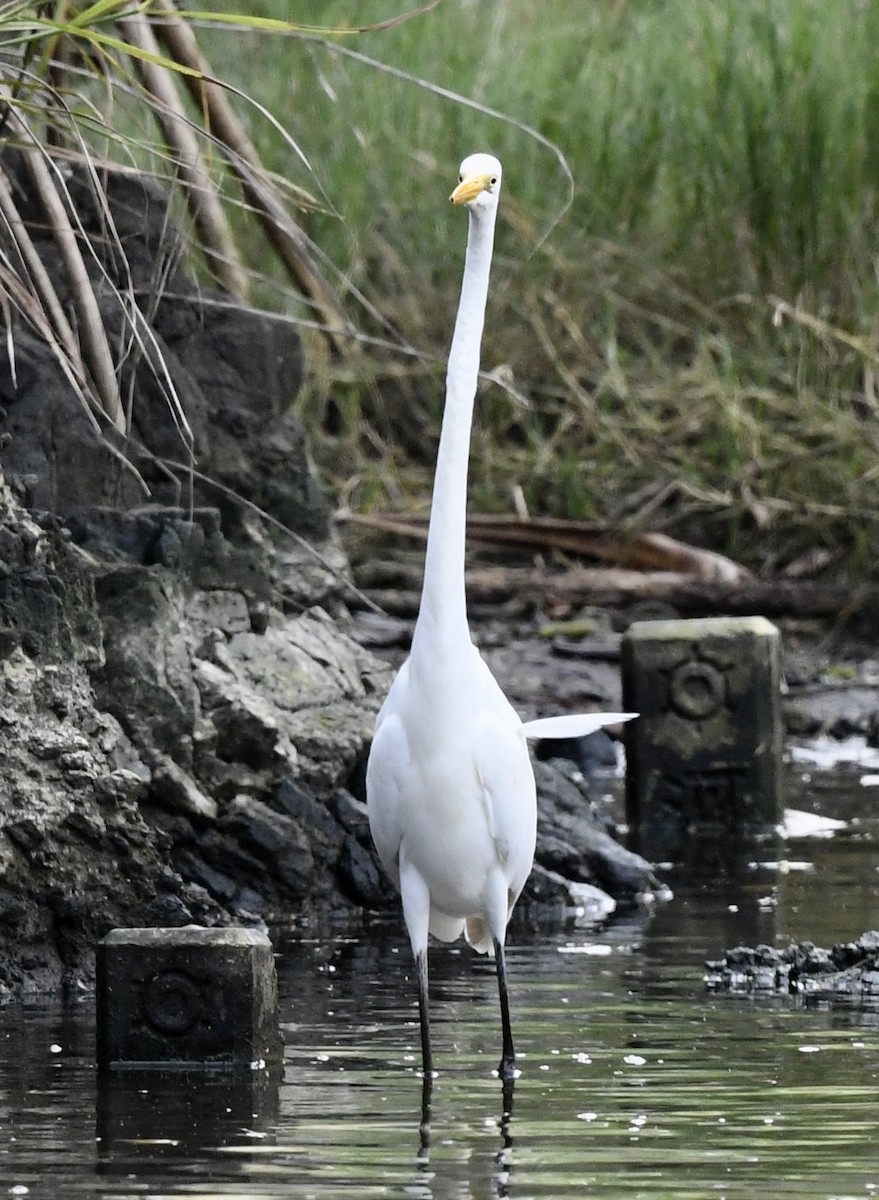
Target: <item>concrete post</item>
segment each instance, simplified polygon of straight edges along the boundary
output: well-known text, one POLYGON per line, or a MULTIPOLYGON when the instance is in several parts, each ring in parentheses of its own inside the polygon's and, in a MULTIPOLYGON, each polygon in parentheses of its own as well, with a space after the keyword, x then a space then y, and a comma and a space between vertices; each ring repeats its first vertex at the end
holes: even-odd
POLYGON ((781 778, 783 731, 780 701, 780 637, 777 629, 761 617, 636 622, 627 630, 622 643, 623 706, 642 715, 625 726, 627 761, 627 818, 639 851, 652 861, 686 859, 692 863, 694 850, 712 842, 730 847, 770 831, 781 819, 781 778))
POLYGON ((211 929, 189 926, 169 929, 117 929, 110 932, 97 946, 97 1045, 99 1066, 196 1065, 219 1067, 248 1067, 277 1064, 281 1054, 277 1009, 277 982, 271 943, 265 934, 242 928, 211 929))

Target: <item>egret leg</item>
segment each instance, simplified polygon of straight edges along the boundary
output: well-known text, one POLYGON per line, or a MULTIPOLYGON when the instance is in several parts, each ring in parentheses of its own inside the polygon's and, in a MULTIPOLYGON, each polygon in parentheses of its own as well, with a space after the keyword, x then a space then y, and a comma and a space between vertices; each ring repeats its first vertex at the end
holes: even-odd
POLYGON ((495 1158, 497 1166, 497 1196, 507 1196, 512 1157, 512 1148, 513 1144, 512 1129, 513 1097, 515 1082, 513 1078, 502 1080, 502 1115, 500 1129, 501 1133, 502 1145, 495 1158))
POLYGON ((509 1080, 515 1078, 515 1054, 512 1035, 509 1006, 504 949, 503 944, 496 936, 493 940, 497 974, 502 1026, 502 1057, 498 1069, 498 1075, 503 1080, 509 1080))
POLYGON ((422 1079, 421 1118, 419 1129, 419 1146, 418 1163, 422 1166, 426 1166, 429 1162, 430 1132, 433 1079, 433 1074, 425 1072, 422 1079))
POLYGON ((433 1067, 430 1034, 428 990, 427 950, 420 950, 416 956, 416 961, 420 1023, 423 1070, 423 1075, 425 1079, 433 1077, 433 1067))

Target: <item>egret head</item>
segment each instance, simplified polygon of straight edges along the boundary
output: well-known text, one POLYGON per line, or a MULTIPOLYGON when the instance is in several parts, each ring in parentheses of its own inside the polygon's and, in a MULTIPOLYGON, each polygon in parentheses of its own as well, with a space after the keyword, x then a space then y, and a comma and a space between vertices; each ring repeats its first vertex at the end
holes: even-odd
POLYGON ((498 159, 486 153, 476 153, 465 158, 461 164, 459 174, 459 181, 450 198, 454 204, 465 204, 477 213, 496 206, 500 190, 502 175, 502 167, 498 159))

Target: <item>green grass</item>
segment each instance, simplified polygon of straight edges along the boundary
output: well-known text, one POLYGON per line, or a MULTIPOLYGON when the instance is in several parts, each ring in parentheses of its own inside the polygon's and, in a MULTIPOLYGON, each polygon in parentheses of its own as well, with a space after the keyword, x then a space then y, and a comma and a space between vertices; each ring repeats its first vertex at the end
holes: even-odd
MULTIPOLYGON (((443 0, 433 12, 389 30, 319 41, 212 32, 206 43, 215 65, 279 116, 311 160, 311 175, 262 124, 252 129, 270 166, 325 197, 329 211, 308 216, 309 231, 349 284, 363 292, 387 325, 350 306, 364 332, 402 340, 433 357, 433 368, 394 351, 370 351, 353 377, 325 373, 301 402, 323 470, 353 504, 424 505, 466 230, 445 200, 461 157, 474 148, 492 149, 505 161, 505 188, 483 361, 486 370, 503 364, 527 405, 493 386, 480 397, 472 481, 474 506, 508 510, 512 486, 520 485, 533 511, 661 527, 738 555, 753 566, 778 567, 817 544, 832 553, 838 575, 875 573, 879 535, 879 439, 876 218, 879 183, 879 3, 850 0, 518 0, 443 0), (351 57, 348 50, 475 100, 480 111, 351 57), (552 150, 521 127, 525 124, 556 144, 570 165, 576 185, 569 209, 567 180, 552 150), (799 311, 773 321, 775 296, 799 311)), ((310 3, 254 0, 247 11, 328 25, 384 19, 403 8, 403 0, 314 0, 310 3)))

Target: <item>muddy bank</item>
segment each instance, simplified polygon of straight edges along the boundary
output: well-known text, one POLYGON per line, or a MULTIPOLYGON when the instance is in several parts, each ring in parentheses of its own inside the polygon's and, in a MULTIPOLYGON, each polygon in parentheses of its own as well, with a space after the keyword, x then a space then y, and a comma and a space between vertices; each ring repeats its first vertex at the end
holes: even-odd
MULTIPOLYGON (((246 923, 273 926, 351 919, 400 907, 374 855, 363 800, 363 773, 375 714, 408 642, 411 626, 361 609, 348 584, 350 568, 332 526, 330 504, 310 467, 305 435, 290 409, 302 380, 303 350, 294 330, 193 283, 179 265, 179 248, 161 196, 127 178, 108 181, 119 237, 103 240, 103 218, 73 169, 70 184, 98 253, 91 265, 108 329, 124 341, 124 298, 137 296, 157 356, 131 352, 120 365, 124 394, 130 397, 131 435, 125 443, 107 428, 100 436, 52 355, 19 321, 0 356, 0 995, 91 985, 94 942, 114 926, 246 923), (170 404, 161 380, 170 381, 180 407, 170 404), (181 411, 191 435, 181 441, 181 411)), ((619 906, 650 903, 662 886, 649 864, 622 846, 610 799, 617 747, 603 732, 581 745, 536 749, 540 818, 536 864, 515 920, 597 921, 619 906)), ((620 708, 619 631, 646 611, 573 613, 581 627, 576 639, 564 625, 546 632, 536 605, 514 600, 504 608, 473 612, 474 636, 522 717, 589 707, 620 708)), ((879 676, 865 647, 846 646, 842 672, 823 630, 802 624, 785 628, 790 730, 879 737, 879 676)), ((42 244, 38 213, 29 215, 49 273, 59 271, 53 248, 42 244)))
MULTIPOLYGON (((25 511, 6 480, 0 483, 0 541, 5 549, 0 588, 0 771, 0 991, 44 990, 91 983, 94 942, 113 926, 296 922, 398 907, 374 855, 363 800, 363 770, 375 713, 390 679, 390 667, 357 642, 337 585, 320 575, 312 603, 300 611, 275 571, 291 569, 293 556, 276 546, 263 555, 226 537, 218 510, 81 508, 67 516, 25 511)), ((541 826, 538 859, 523 906, 523 919, 608 913, 583 885, 595 885, 625 904, 658 887, 648 864, 622 847, 596 793, 572 763, 539 763, 541 826)), ((614 753, 609 742, 598 755, 597 770, 610 766, 614 753)))
MULTIPOLYGON (((186 276, 162 197, 128 177, 107 181, 119 236, 105 238, 103 216, 74 167, 69 183, 98 254, 90 263, 108 329, 119 344, 126 336, 125 302, 137 296, 155 354, 130 352, 120 366, 124 394, 130 398, 131 432, 125 443, 106 427, 101 436, 48 349, 17 320, 0 361, 0 995, 91 984, 94 943, 113 926, 307 922, 399 907, 373 853, 363 801, 363 770, 375 714, 390 680, 390 666, 359 638, 348 608, 347 562, 331 527, 330 505, 310 467, 303 430, 289 410, 302 380, 302 346, 294 331, 257 312, 237 309, 186 276), (181 411, 192 435, 181 441, 181 411), (168 402, 168 380, 180 407, 168 402)), ((542 838, 527 898, 533 914, 590 916, 608 905, 588 890, 594 884, 626 904, 657 887, 649 866, 615 841, 611 823, 583 777, 562 764, 540 763, 542 838)), ((61 296, 67 295, 51 244, 41 241, 39 214, 24 212, 61 296)))

